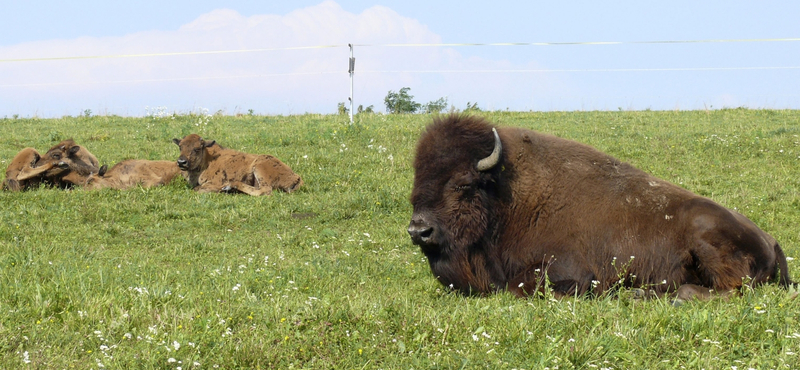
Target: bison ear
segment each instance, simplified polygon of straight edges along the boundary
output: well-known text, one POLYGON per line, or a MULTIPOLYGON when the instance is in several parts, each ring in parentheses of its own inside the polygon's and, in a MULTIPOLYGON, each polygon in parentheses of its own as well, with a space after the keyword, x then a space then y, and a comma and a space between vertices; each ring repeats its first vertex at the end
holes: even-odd
POLYGON ((180 145, 180 141, 182 140, 175 138, 172 139, 172 140, 176 145, 180 145))
POLYGON ((210 147, 214 145, 215 144, 215 140, 211 140, 213 141, 207 142, 204 143, 204 147, 210 147))
POLYGON ((70 148, 69 151, 70 152, 67 154, 71 156, 76 154, 81 149, 80 146, 74 146, 70 148))
POLYGON ((99 169, 98 174, 100 176, 104 176, 107 170, 107 164, 105 164, 99 169))

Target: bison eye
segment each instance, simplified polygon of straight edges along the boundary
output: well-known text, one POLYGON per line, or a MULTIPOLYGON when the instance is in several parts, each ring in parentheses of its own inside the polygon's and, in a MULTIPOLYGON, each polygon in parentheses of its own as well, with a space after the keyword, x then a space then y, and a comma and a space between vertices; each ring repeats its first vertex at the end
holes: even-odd
POLYGON ((62 156, 58 153, 55 153, 51 156, 55 159, 60 159, 61 157, 62 156))
POLYGON ((471 186, 468 184, 464 184, 466 185, 459 185, 454 188, 457 191, 464 191, 468 190, 471 186))

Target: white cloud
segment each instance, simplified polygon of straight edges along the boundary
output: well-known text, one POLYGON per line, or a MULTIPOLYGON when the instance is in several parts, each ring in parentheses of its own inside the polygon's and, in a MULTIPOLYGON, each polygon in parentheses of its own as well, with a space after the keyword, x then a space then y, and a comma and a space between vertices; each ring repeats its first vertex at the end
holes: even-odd
POLYGON ((0 115, 46 116, 75 115, 86 109, 124 115, 143 115, 145 106, 165 106, 171 111, 187 111, 202 107, 229 111, 253 109, 259 113, 333 112, 338 102, 346 101, 349 94, 349 78, 347 73, 348 43, 373 46, 356 46, 355 103, 374 104, 380 111, 385 93, 408 85, 420 103, 446 95, 459 106, 467 101, 477 101, 485 108, 503 109, 507 106, 518 108, 534 105, 530 100, 558 87, 551 77, 538 74, 446 73, 402 73, 397 71, 528 69, 541 68, 533 62, 521 66, 502 61, 463 56, 457 49, 440 47, 390 47, 373 45, 441 43, 441 37, 416 20, 401 16, 388 7, 374 6, 357 15, 346 11, 333 1, 326 1, 318 5, 296 10, 286 15, 263 15, 243 16, 234 10, 220 9, 207 13, 173 31, 146 31, 119 37, 88 37, 66 40, 50 40, 0 47, 0 60, 11 59, 100 55, 119 55, 283 48, 336 45, 340 47, 215 54, 13 62, 0 62, 0 115))

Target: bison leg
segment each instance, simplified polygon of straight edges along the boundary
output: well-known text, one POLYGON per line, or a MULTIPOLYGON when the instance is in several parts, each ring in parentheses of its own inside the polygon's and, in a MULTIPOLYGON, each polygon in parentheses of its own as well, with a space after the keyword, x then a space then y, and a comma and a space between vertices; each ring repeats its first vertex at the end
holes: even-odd
POLYGON ((271 191, 275 189, 290 193, 296 190, 303 185, 301 177, 295 173, 285 164, 276 158, 270 156, 254 163, 252 171, 255 181, 255 188, 269 187, 271 191))
POLYGON ((523 298, 540 293, 544 293, 546 285, 544 274, 526 272, 521 274, 520 274, 509 280, 507 290, 519 298, 523 298))
POLYGON ((256 187, 252 186, 239 182, 233 183, 231 185, 232 188, 249 195, 253 196, 270 195, 272 191, 272 188, 268 186, 256 187))
POLYGON ((709 288, 693 284, 682 284, 675 293, 675 297, 677 300, 688 301, 694 299, 703 300, 707 300, 711 298, 714 294, 714 290, 709 288))
POLYGON ((195 187, 194 190, 200 193, 206 193, 215 192, 213 193, 225 192, 222 185, 216 184, 212 184, 207 182, 202 184, 195 187))
POLYGON ((696 299, 702 301, 706 301, 716 297, 727 298, 736 292, 735 290, 716 291, 707 287, 705 287, 693 284, 682 284, 674 294, 674 298, 673 305, 679 306, 684 302, 696 299))
POLYGON ((55 163, 49 162, 37 167, 31 167, 27 166, 22 169, 19 173, 16 178, 18 181, 22 181, 30 179, 34 177, 40 176, 54 167, 55 167, 55 163))
POLYGON ((691 258, 685 268, 692 277, 688 280, 720 292, 739 289, 747 280, 752 285, 762 284, 777 275, 776 253, 774 246, 774 240, 744 217, 737 218, 735 213, 712 203, 698 201, 688 207, 686 211, 691 217, 688 237, 690 245, 689 254, 691 258))
POLYGON ((548 270, 551 268, 554 261, 552 258, 533 265, 522 272, 510 278, 508 281, 506 289, 517 297, 523 298, 540 293, 544 293, 545 289, 552 288, 548 286, 548 270))

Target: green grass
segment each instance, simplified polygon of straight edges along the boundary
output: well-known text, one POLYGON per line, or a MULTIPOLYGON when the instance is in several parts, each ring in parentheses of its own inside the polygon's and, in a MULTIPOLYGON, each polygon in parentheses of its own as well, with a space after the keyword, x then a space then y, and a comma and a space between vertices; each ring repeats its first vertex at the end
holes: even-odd
MULTIPOLYGON (((405 231, 411 212, 412 161, 415 141, 431 117, 422 115, 362 115, 352 127, 342 116, 310 115, 278 117, 179 116, 159 118, 92 117, 0 120, 0 159, 4 167, 21 148, 31 146, 42 152, 62 139, 73 138, 109 165, 128 158, 177 159, 178 149, 170 140, 195 132, 233 149, 276 155, 304 178, 306 186, 294 194, 276 193, 269 197, 193 193, 182 180, 157 189, 66 191, 43 188, 20 193, 0 192, 0 368, 84 369, 88 368, 153 369, 235 368, 394 369, 404 368, 579 369, 697 369, 798 368, 800 361, 800 301, 775 286, 764 286, 730 299, 671 306, 668 300, 637 301, 629 297, 589 299, 517 299, 506 293, 484 298, 468 298, 445 292, 434 279, 420 250, 411 244, 405 231)), ((800 111, 738 110, 662 112, 479 113, 500 125, 527 127, 584 142, 729 207, 738 209, 779 240, 789 257, 800 256, 800 111)), ((795 280, 800 280, 798 260, 788 262, 795 280)))

